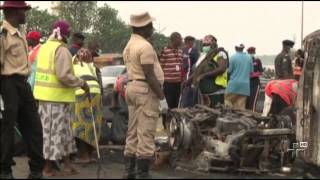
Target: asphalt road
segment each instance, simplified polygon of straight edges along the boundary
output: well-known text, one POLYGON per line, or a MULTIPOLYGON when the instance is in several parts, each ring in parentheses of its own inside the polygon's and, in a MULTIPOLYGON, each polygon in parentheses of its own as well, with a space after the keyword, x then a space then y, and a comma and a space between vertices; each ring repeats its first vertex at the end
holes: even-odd
MULTIPOLYGON (((296 160, 295 167, 290 174, 283 174, 279 173, 269 174, 239 174, 221 173, 219 172, 207 174, 194 173, 178 170, 173 170, 168 167, 158 170, 152 170, 153 178, 158 179, 231 179, 235 178, 248 179, 303 179, 306 174, 310 173, 313 177, 320 178, 320 169, 311 169, 299 160, 296 160)), ((105 179, 121 179, 124 168, 122 162, 123 164, 123 159, 122 152, 116 151, 108 151, 103 153, 103 159, 101 163, 102 171, 101 169, 100 178, 105 179)), ((57 177, 49 178, 52 179, 97 179, 97 172, 98 164, 91 164, 90 165, 84 166, 74 165, 79 172, 79 174, 73 176, 57 177)), ((14 178, 26 178, 28 175, 28 165, 26 157, 20 157, 15 159, 17 165, 13 168, 14 170, 14 178)))
MULTIPOLYGON (((311 167, 305 164, 300 160, 296 160, 292 172, 289 174, 274 173, 264 174, 256 175, 258 174, 247 174, 241 173, 236 174, 217 172, 212 173, 208 174, 198 173, 192 173, 188 171, 179 170, 175 170, 169 167, 165 167, 161 169, 154 170, 150 171, 154 179, 302 179, 309 173, 312 177, 320 179, 320 168, 311 167)), ((102 153, 101 169, 100 178, 103 179, 121 179, 124 169, 123 163, 124 159, 121 151, 116 151, 104 150, 102 153)), ((74 165, 77 170, 79 174, 72 176, 58 177, 58 176, 48 179, 97 179, 97 174, 98 164, 94 163, 86 166, 74 165)), ((15 159, 17 165, 13 169, 15 178, 26 178, 29 172, 28 163, 28 159, 25 157, 19 157, 15 159)), ((155 136, 160 136, 164 135, 161 119, 159 119, 157 127, 157 135, 155 136)))

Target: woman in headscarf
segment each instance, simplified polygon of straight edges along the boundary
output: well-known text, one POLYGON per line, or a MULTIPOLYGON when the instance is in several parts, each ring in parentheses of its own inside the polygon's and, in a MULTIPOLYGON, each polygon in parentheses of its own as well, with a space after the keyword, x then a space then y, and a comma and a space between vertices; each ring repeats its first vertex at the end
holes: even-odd
POLYGON ((74 69, 76 76, 84 80, 88 83, 90 90, 90 97, 87 96, 83 90, 79 89, 76 90, 76 95, 75 112, 76 116, 72 124, 74 135, 76 137, 79 153, 79 158, 75 161, 76 163, 85 164, 91 163, 95 161, 92 154, 96 147, 93 122, 94 121, 96 129, 97 135, 97 140, 99 143, 99 140, 103 118, 101 96, 101 91, 95 67, 93 63, 93 57, 96 51, 82 48, 77 53, 73 58, 73 63, 74 69))
POLYGON ((70 162, 69 155, 77 151, 72 130, 71 123, 74 118, 74 114, 75 90, 82 87, 88 95, 89 89, 88 84, 83 80, 75 76, 72 64, 72 57, 66 45, 70 32, 70 25, 64 21, 56 21, 53 26, 53 33, 45 44, 41 46, 37 56, 37 65, 34 92, 34 96, 39 102, 39 114, 42 122, 43 132, 43 155, 46 160, 46 164, 43 171, 44 176, 54 176, 56 174, 51 161, 58 161, 63 160, 64 165, 60 175, 72 175, 77 173, 70 162))

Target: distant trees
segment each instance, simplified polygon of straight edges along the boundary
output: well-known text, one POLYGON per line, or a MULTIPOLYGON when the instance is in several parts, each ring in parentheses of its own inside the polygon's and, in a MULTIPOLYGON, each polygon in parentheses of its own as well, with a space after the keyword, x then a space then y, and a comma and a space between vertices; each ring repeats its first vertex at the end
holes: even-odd
POLYGON ((112 8, 106 4, 104 4, 104 6, 97 9, 96 17, 93 23, 92 36, 100 41, 101 47, 102 48, 104 52, 116 52, 121 53, 125 46, 129 38, 131 33, 131 29, 120 19, 118 17, 118 12, 117 10, 112 8))
POLYGON ((50 35, 51 28, 53 23, 58 19, 58 17, 53 15, 49 14, 47 10, 40 10, 38 9, 40 8, 36 7, 27 12, 27 23, 26 25, 27 31, 36 30, 41 32, 42 34, 42 35, 46 36, 50 35))
MULTIPOLYGON (((91 40, 93 39, 98 40, 102 50, 105 53, 121 53, 130 37, 131 33, 131 28, 122 20, 118 16, 118 11, 107 4, 105 4, 101 7, 97 7, 97 1, 63 1, 58 8, 59 8, 59 16, 49 14, 47 10, 39 10, 39 8, 34 8, 28 12, 27 23, 27 30, 38 30, 47 37, 50 33, 53 22, 59 19, 63 19, 69 22, 72 28, 72 32, 83 32, 87 36, 87 40, 91 40)), ((168 42, 168 37, 159 33, 155 33, 153 39, 155 49, 159 52, 168 42)))
POLYGON ((65 20, 71 23, 72 24, 72 28, 74 32, 83 32, 90 31, 92 27, 94 21, 96 17, 97 5, 97 1, 63 1, 60 3, 59 10, 60 14, 59 15, 60 18, 65 20))

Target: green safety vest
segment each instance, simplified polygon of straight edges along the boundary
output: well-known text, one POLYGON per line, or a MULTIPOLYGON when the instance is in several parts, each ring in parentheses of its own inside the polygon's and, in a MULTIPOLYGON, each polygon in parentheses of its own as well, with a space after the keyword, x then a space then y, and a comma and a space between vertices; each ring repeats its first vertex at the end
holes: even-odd
MULTIPOLYGON (((222 86, 222 87, 226 88, 227 86, 227 77, 228 79, 227 73, 227 69, 223 74, 216 77, 214 81, 216 85, 222 86)), ((219 55, 218 53, 213 59, 213 62, 214 60, 217 64, 218 63, 218 59, 219 55)))
MULTIPOLYGON (((75 102, 75 88, 71 88, 67 87, 60 83, 56 75, 55 58, 56 54, 56 50, 61 46, 66 46, 62 41, 54 40, 48 40, 39 50, 37 58, 37 65, 34 92, 35 99, 43 101, 55 102, 59 102, 70 103, 75 102)), ((70 63, 72 63, 71 60, 70 58, 70 63)))
MULTIPOLYGON (((83 76, 90 76, 95 78, 96 79, 97 79, 96 71, 94 65, 91 63, 82 63, 83 66, 79 63, 73 65, 74 71, 76 76, 80 78, 83 76)), ((100 86, 98 82, 98 80, 89 80, 90 81, 86 81, 89 86, 90 90, 90 93, 99 94, 101 93, 100 86)), ((77 95, 81 95, 85 94, 85 91, 80 88, 77 88, 75 94, 77 95)), ((75 58, 75 56, 73 59, 74 62, 75 58)))

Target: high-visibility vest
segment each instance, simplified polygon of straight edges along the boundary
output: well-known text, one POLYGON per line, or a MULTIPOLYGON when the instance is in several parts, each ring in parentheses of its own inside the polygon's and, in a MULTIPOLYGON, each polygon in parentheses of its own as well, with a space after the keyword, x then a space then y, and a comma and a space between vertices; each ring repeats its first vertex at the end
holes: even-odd
POLYGON ((279 95, 289 106, 292 106, 297 95, 297 93, 293 88, 293 83, 297 81, 292 79, 288 79, 286 80, 273 80, 268 83, 265 88, 265 92, 267 96, 272 97, 272 93, 279 95))
MULTIPOLYGON (((227 80, 228 76, 227 75, 227 69, 223 74, 215 77, 215 84, 221 86, 225 88, 227 87, 227 80)), ((213 59, 214 61, 218 63, 218 59, 219 55, 218 53, 213 59)))
MULTIPOLYGON (((90 90, 90 93, 99 94, 101 93, 100 86, 98 82, 98 81, 95 68, 93 64, 94 63, 82 63, 82 66, 81 63, 78 63, 73 65, 74 71, 76 76, 80 78, 83 76, 90 76, 96 79, 97 79, 97 81, 93 80, 86 81, 89 86, 90 90)), ((80 88, 76 88, 76 90, 75 94, 77 95, 81 95, 85 94, 85 91, 80 88)), ((74 55, 73 61, 75 61, 76 57, 74 55)))
MULTIPOLYGON (((55 102, 59 102, 70 103, 75 102, 75 88, 71 88, 67 87, 60 83, 56 75, 55 58, 56 54, 56 50, 61 46, 66 46, 62 41, 54 40, 49 40, 43 45, 42 45, 38 53, 37 60, 37 65, 35 82, 34 93, 35 99, 43 101, 55 102)), ((70 59, 70 64, 72 63, 72 59, 70 59)))

